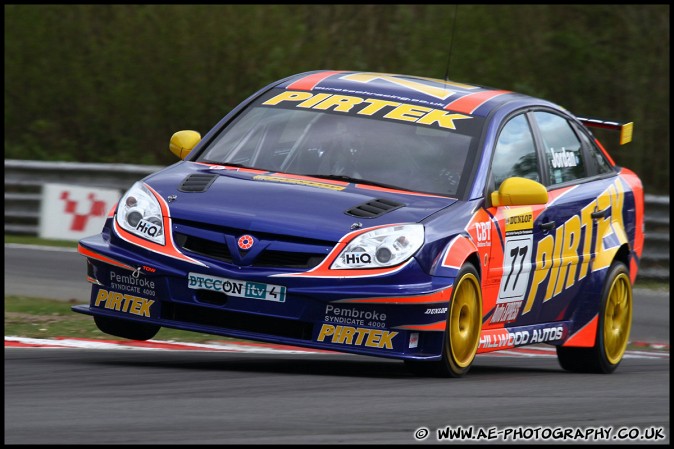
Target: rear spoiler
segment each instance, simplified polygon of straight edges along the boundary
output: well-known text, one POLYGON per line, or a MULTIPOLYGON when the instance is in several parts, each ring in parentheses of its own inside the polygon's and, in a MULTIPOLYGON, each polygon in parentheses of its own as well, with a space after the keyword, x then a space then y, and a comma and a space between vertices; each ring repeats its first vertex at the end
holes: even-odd
POLYGON ((577 118, 584 126, 606 129, 617 131, 620 131, 620 145, 623 145, 632 141, 633 122, 623 122, 607 121, 596 119, 577 117, 577 118))

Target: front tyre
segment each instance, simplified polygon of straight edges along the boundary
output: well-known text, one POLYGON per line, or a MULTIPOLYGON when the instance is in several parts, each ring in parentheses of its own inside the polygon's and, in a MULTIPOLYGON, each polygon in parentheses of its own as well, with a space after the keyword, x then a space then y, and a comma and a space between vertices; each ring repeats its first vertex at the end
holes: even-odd
POLYGON ((613 373, 621 361, 626 350, 631 328, 633 303, 632 285, 627 268, 623 262, 614 262, 609 270, 602 295, 595 345, 591 348, 580 348, 557 346, 557 355, 561 367, 568 371, 590 373, 613 373))
POLYGON ((144 323, 140 323, 128 320, 105 317, 98 316, 94 316, 95 323, 102 332, 119 337, 134 340, 148 340, 152 338, 157 334, 161 327, 159 325, 155 325, 144 323))
POLYGON ((442 357, 441 361, 435 362, 406 361, 408 368, 417 375, 429 375, 445 377, 462 377, 469 371, 478 349, 482 323, 482 297, 478 272, 472 264, 467 263, 460 270, 455 281, 449 306, 442 357))

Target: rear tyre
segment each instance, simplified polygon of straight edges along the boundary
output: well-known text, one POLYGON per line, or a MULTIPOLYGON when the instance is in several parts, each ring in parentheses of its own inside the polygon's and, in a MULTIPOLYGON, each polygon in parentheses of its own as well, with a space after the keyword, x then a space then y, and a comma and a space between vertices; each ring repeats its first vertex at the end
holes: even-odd
POLYGON ((631 328, 632 316, 632 285, 627 268, 623 262, 614 262, 609 270, 602 295, 599 313, 599 319, 594 348, 580 348, 557 346, 557 354, 560 365, 563 369, 574 372, 611 374, 620 364, 626 349, 631 328))
POLYGON ((457 276, 450 301, 441 361, 435 362, 426 362, 410 360, 405 361, 408 368, 416 375, 446 377, 462 377, 469 371, 477 351, 480 337, 482 321, 482 299, 479 276, 473 264, 467 263, 462 267, 457 276))
POLYGON ((97 316, 95 316, 94 319, 96 325, 102 332, 119 337, 134 340, 148 340, 152 338, 157 334, 161 327, 162 326, 143 323, 139 323, 128 320, 97 316))

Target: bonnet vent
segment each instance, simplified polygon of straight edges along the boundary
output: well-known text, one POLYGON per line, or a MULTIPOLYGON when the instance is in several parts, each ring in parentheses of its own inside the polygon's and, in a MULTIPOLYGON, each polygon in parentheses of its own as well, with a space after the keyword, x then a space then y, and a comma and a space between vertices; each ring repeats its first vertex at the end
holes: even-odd
POLYGON ((218 175, 210 174, 192 174, 184 179, 178 190, 185 192, 202 192, 206 191, 215 180, 218 175))
POLYGON ((361 218, 375 218, 402 207, 406 205, 404 204, 389 200, 383 199, 377 199, 362 204, 354 208, 347 210, 345 213, 349 215, 361 218))

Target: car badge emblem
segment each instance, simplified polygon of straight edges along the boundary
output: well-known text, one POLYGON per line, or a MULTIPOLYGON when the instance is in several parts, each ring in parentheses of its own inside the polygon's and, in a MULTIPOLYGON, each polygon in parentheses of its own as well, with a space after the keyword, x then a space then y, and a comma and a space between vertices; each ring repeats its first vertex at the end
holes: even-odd
POLYGON ((254 238, 250 235, 247 234, 240 237, 237 242, 238 246, 241 250, 248 250, 253 246, 254 242, 254 238))

